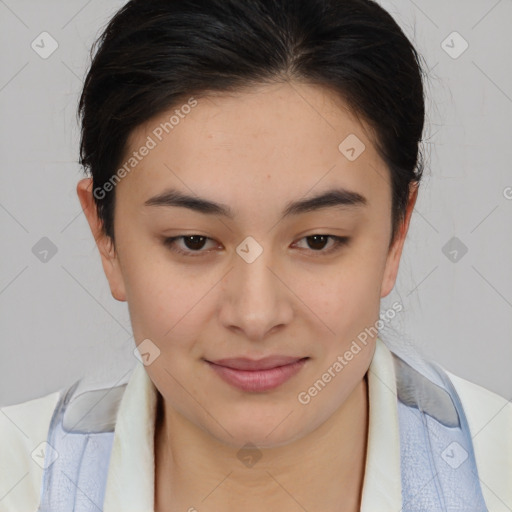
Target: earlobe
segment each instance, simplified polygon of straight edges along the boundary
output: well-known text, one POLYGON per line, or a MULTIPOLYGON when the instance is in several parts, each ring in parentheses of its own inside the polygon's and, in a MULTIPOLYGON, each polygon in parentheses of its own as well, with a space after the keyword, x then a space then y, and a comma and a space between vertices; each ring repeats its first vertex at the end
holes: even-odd
POLYGON ((99 217, 92 192, 92 178, 86 178, 79 181, 77 185, 77 193, 82 209, 87 220, 98 249, 100 253, 103 269, 109 283, 112 295, 117 301, 126 301, 126 294, 123 277, 119 262, 112 239, 104 233, 102 221, 99 217))

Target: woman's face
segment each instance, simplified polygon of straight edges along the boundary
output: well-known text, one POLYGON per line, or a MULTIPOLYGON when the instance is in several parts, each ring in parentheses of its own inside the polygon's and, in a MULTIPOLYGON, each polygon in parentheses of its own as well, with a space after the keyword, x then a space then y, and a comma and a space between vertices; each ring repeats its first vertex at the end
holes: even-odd
MULTIPOLYGON (((155 118, 132 133, 125 169, 130 169, 116 186, 115 221, 116 253, 104 238, 97 241, 114 298, 128 303, 136 345, 144 341, 146 370, 167 404, 190 423, 228 445, 241 447, 249 441, 261 447, 282 445, 311 433, 339 409, 367 372, 375 347, 374 329, 379 316, 380 299, 393 289, 407 226, 390 250, 391 222, 391 188, 389 174, 359 122, 333 94, 315 86, 294 83, 260 87, 234 95, 220 94, 186 102, 155 118), (257 386, 243 389, 223 379, 209 362, 227 358, 259 359, 275 355, 308 358, 289 379, 271 388, 257 386), (164 204, 169 191, 198 199, 196 203, 164 204), (290 204, 329 194, 330 200, 290 209, 290 204), (202 200, 223 206, 199 208, 202 200), (362 196, 360 201, 346 201, 350 194, 362 196), (337 246, 335 237, 343 237, 347 243, 337 246), (165 238, 182 237, 166 244, 165 238)), ((90 180, 82 180, 78 190, 84 207, 90 199, 90 180)), ((94 208, 85 211, 95 236, 99 225, 94 208)))

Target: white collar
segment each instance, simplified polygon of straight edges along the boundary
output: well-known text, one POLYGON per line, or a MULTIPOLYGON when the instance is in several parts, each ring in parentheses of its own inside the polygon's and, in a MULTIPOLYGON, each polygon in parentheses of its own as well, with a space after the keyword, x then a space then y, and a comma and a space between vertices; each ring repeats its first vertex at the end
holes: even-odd
MULTIPOLYGON (((158 392, 143 366, 140 362, 135 368, 126 387, 118 410, 115 431, 108 473, 103 512, 154 512, 154 425, 158 392)), ((401 492, 400 445, 395 374, 391 353, 384 343, 377 337, 375 351, 368 373, 369 415, 369 427, 366 463, 361 505, 361 512, 373 512, 377 510, 400 510, 402 503, 401 492)))

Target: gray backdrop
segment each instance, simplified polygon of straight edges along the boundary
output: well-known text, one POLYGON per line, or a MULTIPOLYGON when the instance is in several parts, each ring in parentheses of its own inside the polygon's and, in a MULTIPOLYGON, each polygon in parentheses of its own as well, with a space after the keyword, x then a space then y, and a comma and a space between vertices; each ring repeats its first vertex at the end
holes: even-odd
MULTIPOLYGON (((89 49, 105 24, 124 1, 86 0, 0 0, 0 34, 2 62, 0 69, 0 136, 2 161, 0 167, 0 225, 2 236, 0 275, 0 405, 7 405, 42 396, 69 384, 91 370, 113 367, 119 376, 136 364, 127 305, 112 298, 94 241, 76 195, 76 182, 83 177, 77 162, 79 133, 75 113, 80 88, 89 62, 89 49)), ((512 229, 512 147, 511 134, 512 102, 512 4, 511 0, 415 0, 382 1, 423 55, 430 69, 425 151, 428 165, 409 232, 395 289, 381 304, 384 311, 397 299, 405 308, 382 334, 388 343, 407 343, 454 373, 511 399, 512 395, 512 229)))

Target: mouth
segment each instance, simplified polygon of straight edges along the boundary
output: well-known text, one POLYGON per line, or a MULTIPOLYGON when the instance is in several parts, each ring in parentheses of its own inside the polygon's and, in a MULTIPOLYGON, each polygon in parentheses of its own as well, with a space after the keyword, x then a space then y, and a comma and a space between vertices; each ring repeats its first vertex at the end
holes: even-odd
POLYGON ((253 360, 245 358, 236 358, 222 359, 214 361, 204 360, 214 372, 223 380, 233 386, 244 391, 251 392, 258 392, 267 391, 278 387, 298 373, 304 366, 309 357, 273 356, 258 360, 253 360))
POLYGON ((275 356, 270 356, 257 360, 242 357, 236 358, 228 358, 210 361, 213 364, 237 370, 266 370, 291 364, 303 359, 309 359, 307 358, 279 355, 273 355, 275 356))

